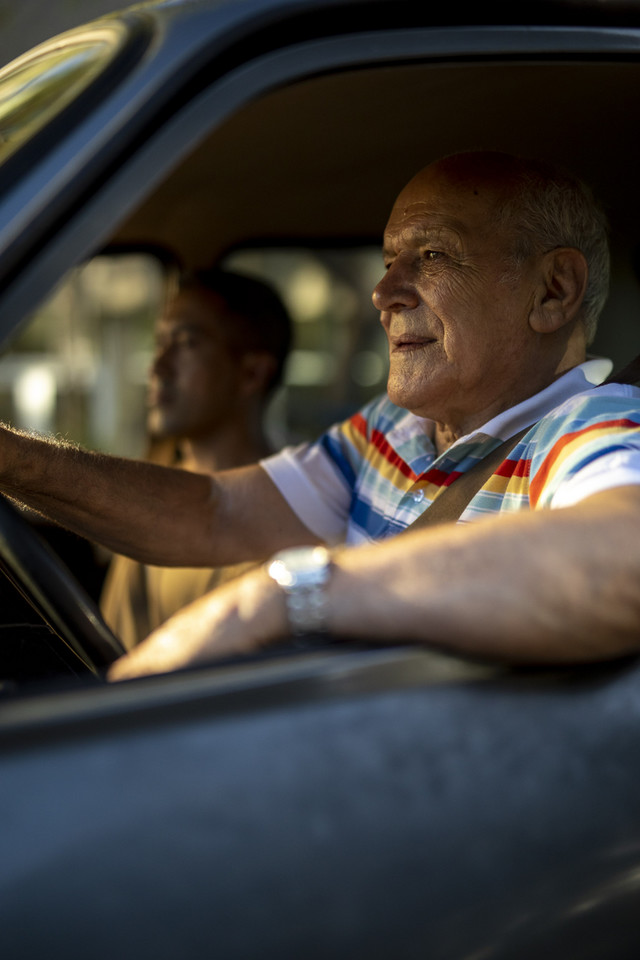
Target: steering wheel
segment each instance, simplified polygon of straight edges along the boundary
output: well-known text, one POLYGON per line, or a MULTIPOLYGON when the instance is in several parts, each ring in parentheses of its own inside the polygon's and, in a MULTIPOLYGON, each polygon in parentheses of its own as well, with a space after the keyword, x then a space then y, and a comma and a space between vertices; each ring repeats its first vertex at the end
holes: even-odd
POLYGON ((97 606, 64 564, 13 504, 5 496, 0 496, 0 561, 9 579, 34 607, 52 631, 76 656, 88 671, 96 675, 126 651, 106 624, 97 606))

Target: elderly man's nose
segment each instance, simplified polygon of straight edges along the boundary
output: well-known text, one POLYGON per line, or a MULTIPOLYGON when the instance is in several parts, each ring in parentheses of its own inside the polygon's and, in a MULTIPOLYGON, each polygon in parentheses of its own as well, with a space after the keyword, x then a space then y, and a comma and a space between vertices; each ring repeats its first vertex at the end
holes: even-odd
POLYGON ((419 299, 414 286, 407 277, 406 272, 398 261, 394 261, 374 289, 372 299, 374 306, 381 311, 391 311, 410 308, 417 306, 419 299))

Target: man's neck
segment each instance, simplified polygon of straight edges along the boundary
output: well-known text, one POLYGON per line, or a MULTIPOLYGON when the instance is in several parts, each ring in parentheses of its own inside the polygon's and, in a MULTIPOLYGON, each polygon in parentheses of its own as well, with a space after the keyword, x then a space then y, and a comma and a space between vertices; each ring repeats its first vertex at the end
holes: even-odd
POLYGON ((269 445, 261 430, 252 431, 248 430, 224 432, 209 436, 193 438, 185 438, 178 441, 177 448, 180 464, 183 468, 193 472, 210 473, 254 463, 271 452, 269 445))
POLYGON ((531 389, 524 394, 512 393, 511 397, 488 407, 474 416, 461 420, 454 425, 448 422, 435 421, 433 439, 438 455, 442 454, 461 437, 469 435, 482 428, 496 417, 535 396, 545 389, 572 369, 584 362, 585 356, 579 358, 575 364, 562 364, 556 371, 554 376, 548 381, 537 384, 537 389, 531 389))

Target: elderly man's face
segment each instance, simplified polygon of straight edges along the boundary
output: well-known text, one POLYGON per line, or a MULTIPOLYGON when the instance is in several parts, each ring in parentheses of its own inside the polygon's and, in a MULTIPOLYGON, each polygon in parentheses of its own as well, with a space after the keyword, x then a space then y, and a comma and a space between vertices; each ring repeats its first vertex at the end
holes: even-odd
POLYGON ((426 168, 404 188, 393 208, 384 236, 384 255, 387 272, 374 291, 373 298, 389 341, 390 365, 388 389, 391 400, 417 414, 435 420, 459 434, 466 433, 546 384, 535 369, 537 344, 541 341, 528 322, 536 293, 540 294, 539 258, 533 257, 516 271, 508 259, 511 248, 509 233, 496 225, 496 213, 506 194, 497 176, 473 174, 471 167, 444 161, 426 168))

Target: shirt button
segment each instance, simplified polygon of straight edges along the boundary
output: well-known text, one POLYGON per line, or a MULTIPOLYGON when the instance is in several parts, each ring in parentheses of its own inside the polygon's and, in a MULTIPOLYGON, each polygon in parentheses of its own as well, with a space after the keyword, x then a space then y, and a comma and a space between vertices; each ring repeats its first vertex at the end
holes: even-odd
POLYGON ((425 495, 423 489, 419 489, 412 492, 411 496, 415 503, 419 503, 423 500, 425 495))

